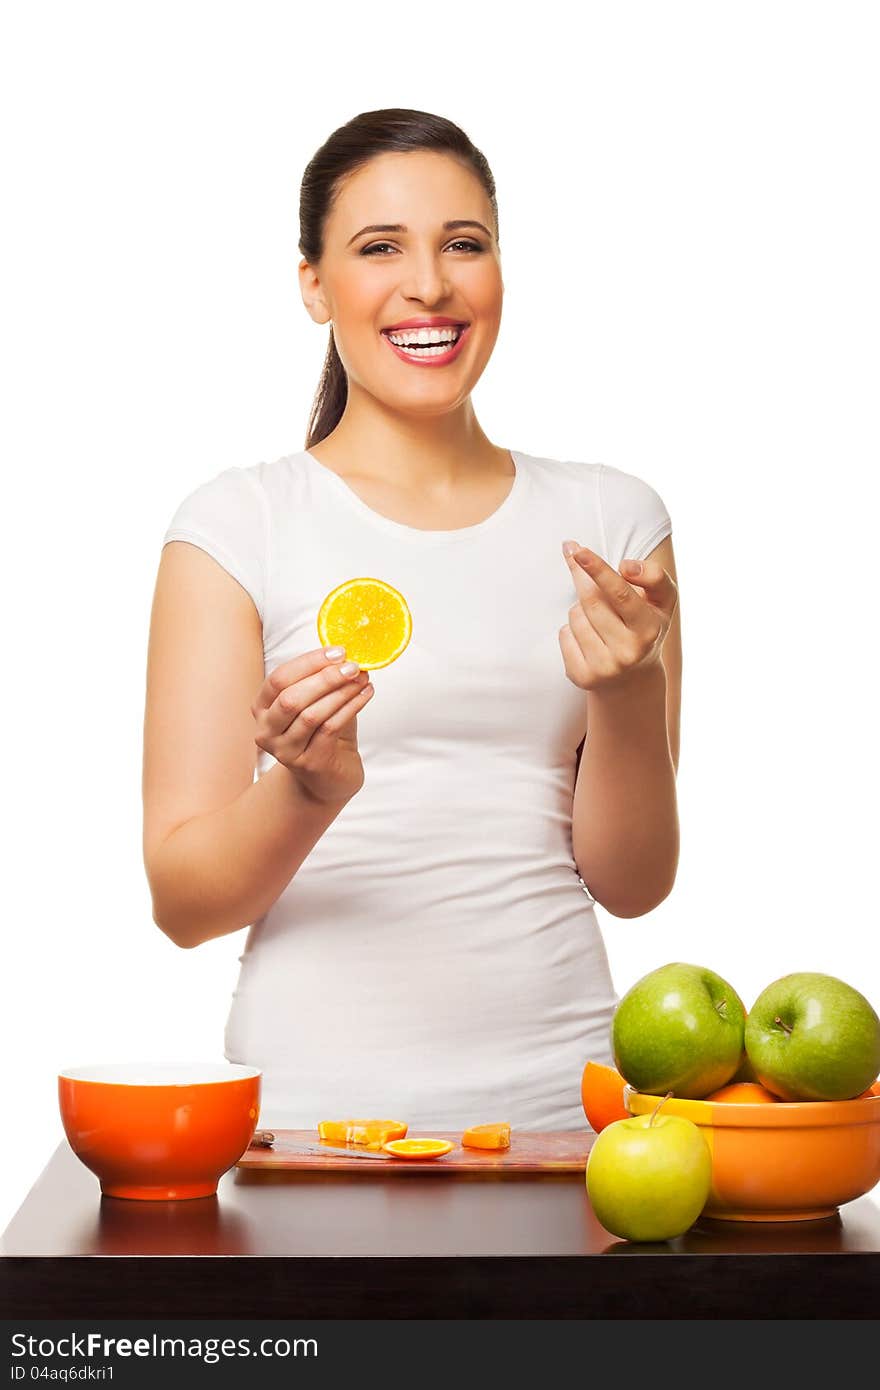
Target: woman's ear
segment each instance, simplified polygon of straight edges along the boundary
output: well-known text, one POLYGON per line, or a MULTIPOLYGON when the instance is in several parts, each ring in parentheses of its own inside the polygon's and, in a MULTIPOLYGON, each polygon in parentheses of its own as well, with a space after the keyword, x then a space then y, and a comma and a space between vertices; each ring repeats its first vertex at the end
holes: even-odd
POLYGON ((323 325, 332 322, 317 273, 307 261, 302 260, 298 267, 298 271, 301 293, 304 304, 314 322, 323 325))

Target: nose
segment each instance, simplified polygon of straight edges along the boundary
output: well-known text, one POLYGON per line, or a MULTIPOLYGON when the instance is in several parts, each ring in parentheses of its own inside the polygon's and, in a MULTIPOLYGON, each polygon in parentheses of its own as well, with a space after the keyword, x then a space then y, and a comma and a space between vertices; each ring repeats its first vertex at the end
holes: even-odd
POLYGON ((426 250, 420 253, 416 252, 408 259, 407 274, 401 288, 403 296, 408 299, 413 299, 427 305, 433 305, 449 297, 450 287, 446 266, 442 259, 442 252, 435 253, 431 250, 426 250))

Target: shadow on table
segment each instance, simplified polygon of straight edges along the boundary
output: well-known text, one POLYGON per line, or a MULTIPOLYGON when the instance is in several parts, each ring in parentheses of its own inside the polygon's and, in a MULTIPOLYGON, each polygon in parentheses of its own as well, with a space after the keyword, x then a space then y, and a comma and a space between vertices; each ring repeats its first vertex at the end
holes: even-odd
POLYGON ((206 1255, 248 1251, 248 1223, 240 1213, 220 1202, 216 1194, 209 1197, 184 1200, 148 1201, 101 1196, 92 1222, 81 1224, 75 1238, 82 1253, 155 1255, 178 1253, 182 1250, 195 1249, 206 1255))
POLYGON ((770 1252, 801 1253, 838 1253, 849 1248, 840 1214, 814 1220, 785 1222, 749 1222, 702 1218, 682 1236, 665 1242, 633 1242, 617 1239, 603 1247, 602 1253, 616 1255, 659 1253, 671 1251, 681 1254, 734 1254, 770 1252))

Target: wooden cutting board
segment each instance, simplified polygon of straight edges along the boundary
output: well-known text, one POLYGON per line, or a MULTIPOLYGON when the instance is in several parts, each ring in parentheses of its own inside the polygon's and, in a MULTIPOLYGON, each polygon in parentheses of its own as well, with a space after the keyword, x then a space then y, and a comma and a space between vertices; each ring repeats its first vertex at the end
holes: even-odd
POLYGON ((316 1131, 274 1129, 275 1140, 271 1147, 256 1146, 248 1149, 235 1166, 252 1170, 334 1171, 372 1173, 432 1172, 454 1174, 492 1173, 502 1176, 549 1173, 584 1173, 589 1148, 594 1136, 590 1130, 512 1133, 509 1149, 496 1151, 468 1149, 461 1146, 461 1132, 425 1131, 408 1132, 407 1138, 431 1137, 450 1140, 456 1146, 449 1153, 434 1159, 403 1159, 389 1156, 383 1161, 342 1154, 302 1152, 304 1146, 319 1143, 316 1131))

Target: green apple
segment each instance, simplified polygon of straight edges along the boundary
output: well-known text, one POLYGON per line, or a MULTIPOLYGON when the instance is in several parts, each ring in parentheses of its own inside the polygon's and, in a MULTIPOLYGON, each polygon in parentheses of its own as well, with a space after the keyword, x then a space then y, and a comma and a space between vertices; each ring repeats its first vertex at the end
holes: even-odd
POLYGON ((658 1106, 653 1113, 612 1122, 601 1131, 589 1152, 586 1169, 586 1189, 596 1217, 610 1233, 631 1241, 663 1241, 682 1235, 700 1215, 711 1189, 712 1162, 709 1148, 699 1128, 687 1118, 657 1114, 658 1106))
POLYGON ((681 1098, 701 1098, 729 1082, 740 1064, 743 1049, 745 1009, 741 999, 729 983, 708 968, 684 963, 669 963, 644 976, 618 1001, 612 1021, 612 1047, 616 1068, 635 1089, 658 1095, 670 1091, 681 1098))
POLYGON ((836 977, 815 972, 799 972, 779 978, 764 989, 750 1010, 745 1029, 745 1050, 762 1084, 786 1101, 822 1101, 852 1099, 866 1090, 880 1071, 880 1018, 868 1000, 857 990, 836 977))

